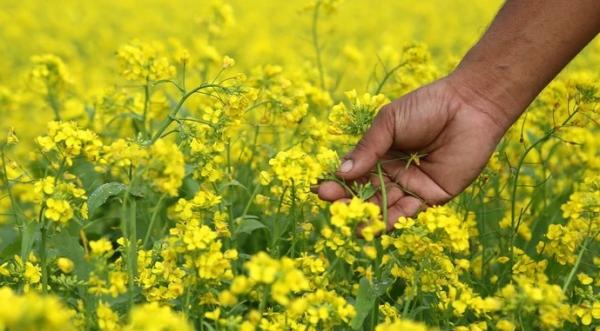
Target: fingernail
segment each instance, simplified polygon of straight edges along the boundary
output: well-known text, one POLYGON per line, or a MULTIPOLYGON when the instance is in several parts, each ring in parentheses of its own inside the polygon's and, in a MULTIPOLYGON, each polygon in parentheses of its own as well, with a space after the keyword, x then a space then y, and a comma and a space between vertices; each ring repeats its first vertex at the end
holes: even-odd
POLYGON ((353 161, 350 159, 343 162, 340 167, 340 172, 345 173, 346 173, 352 170, 353 166, 353 161))

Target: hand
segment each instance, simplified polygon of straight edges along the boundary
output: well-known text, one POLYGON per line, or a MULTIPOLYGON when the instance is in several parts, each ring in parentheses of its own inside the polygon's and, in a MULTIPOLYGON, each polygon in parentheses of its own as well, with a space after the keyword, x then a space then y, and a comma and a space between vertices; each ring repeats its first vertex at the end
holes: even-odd
MULTIPOLYGON (((510 123, 502 118, 503 111, 455 79, 450 76, 412 92, 383 107, 376 117, 371 127, 352 151, 344 157, 337 174, 342 180, 364 183, 370 180, 375 188, 379 187, 376 170, 377 161, 381 163, 387 195, 388 230, 392 229, 399 216, 411 216, 427 206, 443 204, 463 191, 481 172, 510 123)), ((349 198, 349 193, 339 183, 328 181, 319 185, 318 194, 321 199, 331 201, 349 198)), ((381 205, 381 192, 370 200, 381 205)))

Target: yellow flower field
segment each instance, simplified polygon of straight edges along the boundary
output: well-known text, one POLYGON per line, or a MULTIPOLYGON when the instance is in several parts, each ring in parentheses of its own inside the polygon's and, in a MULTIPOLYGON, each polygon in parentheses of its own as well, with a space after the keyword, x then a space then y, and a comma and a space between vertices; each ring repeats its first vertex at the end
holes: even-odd
MULTIPOLYGON (((483 173, 468 189, 445 206, 431 206, 414 217, 400 217, 390 232, 384 233, 387 214, 369 199, 386 188, 342 182, 334 176, 342 157, 365 132, 382 105, 450 72, 487 26, 501 5, 500 1, 435 0, 417 1, 315 0, 261 1, 80 1, 0 0, 0 283, 0 330, 565 330, 600 329, 600 39, 596 39, 538 97, 505 136, 483 173), (324 179, 337 180, 354 196, 349 202, 324 203, 310 189, 324 179)), ((422 156, 406 155, 408 167, 422 156)))

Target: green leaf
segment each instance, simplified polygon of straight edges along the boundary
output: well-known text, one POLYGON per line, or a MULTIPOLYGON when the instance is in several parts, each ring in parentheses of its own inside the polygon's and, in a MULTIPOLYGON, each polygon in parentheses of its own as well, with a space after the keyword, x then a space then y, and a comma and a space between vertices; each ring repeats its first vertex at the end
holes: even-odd
POLYGON ((26 221, 25 224, 24 230, 22 233, 21 256, 26 261, 28 255, 32 248, 34 243, 39 237, 40 227, 38 222, 34 221, 26 221))
POLYGON ((247 215, 242 218, 241 219, 238 226, 235 230, 235 234, 246 233, 246 234, 250 234, 257 229, 265 228, 267 227, 254 216, 252 215, 247 215))
POLYGON ((351 326, 353 330, 357 330, 361 328, 365 319, 371 311, 375 302, 377 295, 374 290, 368 279, 363 277, 360 280, 358 292, 355 304, 356 315, 351 322, 351 326))
POLYGON ((89 196, 88 201, 88 212, 90 216, 111 197, 119 194, 127 188, 124 184, 116 182, 112 182, 110 183, 106 183, 100 186, 89 196))
POLYGON ((61 257, 65 257, 71 259, 75 265, 75 269, 74 273, 81 279, 86 279, 91 269, 90 262, 85 257, 84 249, 82 245, 79 241, 79 228, 76 224, 72 223, 69 227, 61 230, 61 232, 54 234, 49 241, 49 248, 53 251, 56 258, 61 257))
POLYGON ((375 293, 376 297, 379 297, 385 294, 388 290, 393 284, 394 281, 390 278, 384 277, 385 278, 375 281, 373 285, 372 285, 374 293, 375 293))
POLYGON ((10 256, 15 253, 9 250, 9 253, 6 253, 7 247, 18 244, 18 239, 20 235, 15 227, 8 226, 0 227, 0 251, 6 256, 10 256))

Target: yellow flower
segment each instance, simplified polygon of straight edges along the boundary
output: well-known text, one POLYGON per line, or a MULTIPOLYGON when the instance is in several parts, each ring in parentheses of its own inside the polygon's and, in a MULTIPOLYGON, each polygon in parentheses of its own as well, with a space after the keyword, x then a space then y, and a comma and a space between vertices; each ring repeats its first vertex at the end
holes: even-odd
POLYGON ((249 272, 249 277, 256 282, 260 282, 268 284, 273 283, 279 271, 279 263, 263 252, 260 252, 252 257, 245 265, 249 272))
POLYGON ((207 319, 215 320, 215 321, 219 319, 221 312, 220 308, 216 308, 215 310, 207 312, 204 315, 204 317, 209 318, 207 319))
POLYGON ((72 272, 74 268, 74 264, 73 261, 65 257, 61 257, 57 259, 56 263, 58 267, 61 271, 62 272, 67 274, 72 272))
POLYGON ((269 172, 265 171, 261 171, 259 174, 259 181, 260 185, 266 186, 270 184, 272 180, 272 176, 269 172))
POLYGON ((581 319, 581 323, 586 326, 591 324, 593 319, 600 319, 600 302, 595 302, 590 304, 589 302, 585 302, 575 309, 576 315, 581 319))
POLYGON ((19 140, 15 132, 15 129, 12 127, 10 127, 8 131, 7 138, 7 144, 10 145, 18 144, 19 140))
POLYGON ((182 153, 179 149, 176 144, 159 138, 151 147, 149 152, 151 159, 148 165, 148 170, 146 174, 146 178, 151 181, 154 186, 158 191, 166 193, 172 196, 176 196, 178 190, 182 183, 185 171, 184 166, 184 158, 182 153))
POLYGON ((192 331, 193 328, 183 315, 175 312, 168 307, 167 306, 161 307, 157 302, 135 306, 132 310, 130 316, 130 320, 122 330, 129 331, 155 330, 170 331, 192 331))
POLYGON ((362 226, 361 231, 361 235, 368 241, 372 241, 375 235, 385 229, 385 225, 380 216, 380 210, 378 206, 372 203, 362 201, 356 197, 351 200, 349 204, 338 202, 333 203, 330 208, 331 216, 331 224, 338 228, 344 236, 351 236, 354 230, 358 225, 362 226))
POLYGON ((68 222, 73 216, 73 210, 67 200, 59 200, 50 198, 46 200, 46 208, 44 212, 44 216, 49 219, 56 222, 64 224, 68 222))
POLYGON ((224 305, 227 306, 231 306, 235 305, 238 301, 234 294, 231 291, 225 290, 219 293, 219 302, 224 305))
POLYGON ((50 96, 56 97, 64 93, 68 86, 72 84, 72 80, 65 64, 62 59, 55 55, 51 54, 35 55, 31 59, 34 65, 34 66, 29 75, 32 82, 39 91, 50 96))
POLYGON ((224 56, 223 61, 222 67, 223 69, 227 69, 234 66, 235 64, 235 60, 232 58, 228 56, 224 56))
POLYGON ((242 294, 246 292, 247 292, 251 285, 251 284, 248 278, 244 276, 236 276, 232 281, 230 288, 233 294, 242 294))
POLYGON ((334 106, 329 116, 330 130, 333 134, 344 134, 354 136, 359 136, 365 133, 370 126, 382 106, 389 101, 382 93, 374 96, 368 93, 358 96, 356 90, 350 90, 345 93, 347 98, 350 102, 348 106, 344 103, 340 103, 334 106))
POLYGON ((120 271, 111 271, 108 276, 109 282, 109 286, 108 291, 114 298, 121 294, 126 293, 127 289, 128 276, 127 273, 120 271))
POLYGON ((33 262, 26 262, 24 276, 27 282, 31 284, 35 284, 40 282, 41 278, 41 267, 32 263, 33 262))
POLYGON ((54 121, 48 123, 48 130, 47 135, 38 137, 36 141, 42 148, 44 152, 56 151, 63 157, 67 166, 73 166, 73 159, 80 156, 84 156, 91 161, 97 161, 100 156, 100 152, 102 148, 102 144, 96 133, 92 131, 79 128, 76 122, 58 122, 54 121))
POLYGON ((375 247, 371 246, 365 246, 364 245, 363 250, 366 256, 373 260, 377 258, 377 251, 375 247))
POLYGON ((377 331, 392 331, 400 330, 423 331, 427 331, 430 329, 426 325, 422 323, 404 319, 400 319, 393 321, 389 322, 385 322, 377 325, 375 329, 377 331))
POLYGON ((175 73, 175 69, 169 62, 168 58, 162 54, 163 45, 158 42, 145 43, 135 39, 134 41, 119 48, 117 55, 121 69, 121 74, 128 80, 145 82, 171 78, 175 73))
POLYGON ((583 273, 579 273, 577 276, 578 280, 584 285, 588 285, 592 283, 594 279, 587 275, 588 274, 583 273))
POLYGON ((55 191, 55 186, 56 178, 52 176, 48 176, 40 180, 35 183, 34 189, 37 194, 41 194, 50 195, 54 193, 55 191))
POLYGON ((98 240, 94 241, 90 241, 89 244, 91 251, 93 255, 103 255, 108 253, 108 254, 112 253, 113 247, 111 242, 106 238, 101 238, 98 240))
POLYGON ((4 303, 0 307, 0 327, 9 330, 34 330, 65 331, 76 330, 73 319, 74 315, 74 311, 68 308, 56 297, 51 295, 43 296, 35 292, 29 292, 18 296, 14 291, 7 287, 0 287, 0 302, 4 303))
POLYGON ((107 303, 100 301, 96 310, 96 313, 98 321, 98 326, 100 330, 105 331, 115 331, 120 329, 119 322, 119 317, 117 313, 115 313, 107 303))
POLYGON ((512 331, 516 330, 516 326, 511 322, 505 319, 501 319, 503 320, 499 320, 496 324, 496 328, 501 331, 512 331))

